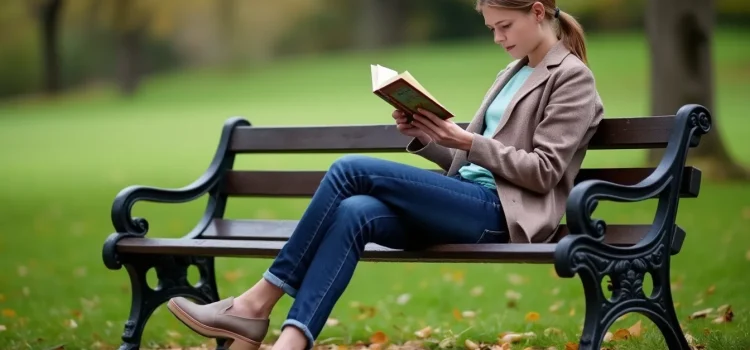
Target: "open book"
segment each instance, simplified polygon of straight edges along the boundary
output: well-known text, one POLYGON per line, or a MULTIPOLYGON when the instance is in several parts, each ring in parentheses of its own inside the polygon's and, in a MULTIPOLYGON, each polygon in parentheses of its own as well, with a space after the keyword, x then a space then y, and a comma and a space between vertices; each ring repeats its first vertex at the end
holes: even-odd
POLYGON ((442 119, 447 119, 455 116, 443 106, 407 71, 400 74, 394 70, 378 65, 371 65, 372 83, 373 92, 395 108, 406 113, 410 121, 411 115, 418 112, 416 108, 420 108, 430 111, 442 119))

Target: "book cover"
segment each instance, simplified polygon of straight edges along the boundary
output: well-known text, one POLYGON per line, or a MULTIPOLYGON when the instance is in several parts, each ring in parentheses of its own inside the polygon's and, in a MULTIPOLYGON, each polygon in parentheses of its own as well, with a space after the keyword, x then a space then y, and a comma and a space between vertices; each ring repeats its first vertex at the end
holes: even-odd
POLYGON ((405 112, 410 120, 412 114, 417 113, 417 109, 420 108, 430 111, 440 118, 445 119, 452 118, 454 115, 443 106, 420 84, 407 72, 399 74, 393 70, 377 65, 371 65, 373 85, 373 92, 395 108, 405 112))

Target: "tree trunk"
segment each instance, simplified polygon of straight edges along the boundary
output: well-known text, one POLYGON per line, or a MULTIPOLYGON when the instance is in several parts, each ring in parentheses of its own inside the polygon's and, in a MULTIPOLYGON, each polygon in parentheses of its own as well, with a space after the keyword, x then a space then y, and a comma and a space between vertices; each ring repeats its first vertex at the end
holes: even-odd
POLYGON ((58 48, 59 21, 62 4, 62 0, 50 0, 42 2, 38 9, 38 16, 41 36, 44 73, 44 84, 43 88, 45 93, 55 95, 59 93, 61 88, 60 69, 60 56, 58 48))
POLYGON ((358 26, 356 40, 356 46, 363 49, 375 49, 388 47, 401 43, 403 38, 408 34, 405 32, 408 7, 408 1, 398 0, 357 0, 358 19, 356 22, 358 26))
MULTIPOLYGON (((748 179, 748 173, 731 158, 722 140, 717 115, 714 109, 714 80, 712 46, 715 10, 713 0, 653 0, 647 2, 646 22, 651 55, 651 113, 655 115, 672 115, 684 104, 695 103, 703 105, 712 112, 712 130, 701 139, 700 146, 690 151, 689 162, 701 168, 707 178, 720 180, 731 179, 748 179)), ((650 150, 648 162, 654 164, 658 162, 663 154, 663 150, 650 150)))
POLYGON ((118 33, 117 52, 117 80, 121 93, 127 96, 133 95, 137 89, 141 78, 141 42, 145 25, 130 0, 118 0, 115 6, 115 26, 118 33))

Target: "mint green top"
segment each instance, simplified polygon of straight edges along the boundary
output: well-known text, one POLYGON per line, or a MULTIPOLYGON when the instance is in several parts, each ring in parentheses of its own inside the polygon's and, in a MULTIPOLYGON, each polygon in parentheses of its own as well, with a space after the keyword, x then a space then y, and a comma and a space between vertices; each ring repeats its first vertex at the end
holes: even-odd
MULTIPOLYGON (((499 93, 487 109, 485 116, 485 128, 483 132, 484 137, 491 137, 498 126, 505 111, 509 103, 514 96, 532 72, 534 69, 528 66, 523 66, 507 83, 499 93)), ((491 172, 484 168, 475 164, 471 163, 459 169, 460 175, 467 179, 478 183, 492 189, 496 189, 494 178, 491 172)))

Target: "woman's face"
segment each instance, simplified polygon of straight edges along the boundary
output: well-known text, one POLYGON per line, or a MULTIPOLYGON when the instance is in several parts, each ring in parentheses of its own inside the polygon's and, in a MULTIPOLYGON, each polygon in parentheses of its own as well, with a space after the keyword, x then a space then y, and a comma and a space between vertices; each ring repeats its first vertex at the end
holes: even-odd
POLYGON ((540 22, 537 18, 544 18, 544 8, 541 4, 537 2, 530 11, 523 11, 487 6, 482 6, 481 10, 486 24, 493 34, 495 43, 501 46, 515 59, 520 59, 526 56, 538 46, 542 38, 542 32, 540 22))

